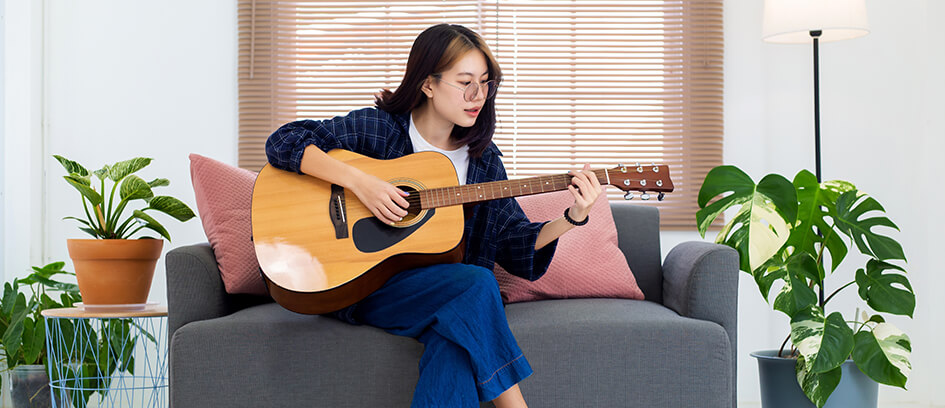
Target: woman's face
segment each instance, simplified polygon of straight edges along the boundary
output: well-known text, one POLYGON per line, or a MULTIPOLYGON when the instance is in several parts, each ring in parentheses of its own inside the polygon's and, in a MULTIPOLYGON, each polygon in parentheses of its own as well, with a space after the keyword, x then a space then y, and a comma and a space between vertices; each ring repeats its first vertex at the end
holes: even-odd
POLYGON ((474 99, 468 102, 464 98, 465 90, 470 83, 483 84, 489 79, 488 67, 484 56, 479 50, 474 50, 467 53, 448 70, 441 73, 439 80, 431 76, 429 83, 429 89, 424 89, 436 113, 442 118, 456 125, 463 127, 470 127, 474 125, 485 100, 485 89, 480 88, 474 99))

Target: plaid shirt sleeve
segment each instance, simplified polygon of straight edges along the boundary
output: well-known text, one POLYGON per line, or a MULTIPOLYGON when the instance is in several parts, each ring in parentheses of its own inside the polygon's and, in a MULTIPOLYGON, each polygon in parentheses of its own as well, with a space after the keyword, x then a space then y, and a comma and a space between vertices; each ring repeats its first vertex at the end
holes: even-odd
POLYGON ((283 125, 268 138, 266 145, 266 152, 269 163, 279 169, 291 171, 301 174, 301 161, 305 148, 310 145, 315 145, 325 152, 338 148, 344 149, 375 158, 386 158, 387 152, 386 139, 394 123, 387 113, 374 108, 365 108, 350 112, 348 115, 320 121, 310 120, 300 120, 283 125))
MULTIPOLYGON (((531 281, 539 279, 546 271, 554 255, 558 241, 555 240, 538 250, 534 250, 539 232, 547 222, 531 223, 517 201, 512 198, 499 199, 496 206, 497 213, 493 215, 496 222, 495 238, 496 252, 496 262, 507 271, 512 274, 531 281)), ((506 180, 507 176, 501 161, 496 158, 496 180, 506 180)))

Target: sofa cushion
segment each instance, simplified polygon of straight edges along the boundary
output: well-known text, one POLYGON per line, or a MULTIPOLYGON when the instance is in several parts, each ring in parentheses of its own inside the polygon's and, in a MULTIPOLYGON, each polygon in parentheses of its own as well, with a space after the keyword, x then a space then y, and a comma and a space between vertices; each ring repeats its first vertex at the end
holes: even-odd
POLYGON ((252 192, 257 173, 229 165, 213 159, 196 154, 191 154, 191 175, 199 215, 206 235, 214 253, 226 291, 232 294, 247 294, 266 295, 267 291, 260 275, 252 239, 251 214, 252 192))
MULTIPOLYGON (((544 299, 567 298, 616 298, 639 299, 644 298, 629 267, 625 256, 618 246, 616 227, 606 191, 592 207, 587 224, 572 229, 560 237, 555 254, 545 274, 536 281, 530 281, 510 274, 497 264, 495 268, 495 275, 500 287, 500 292, 505 303, 512 303, 544 299)), ((570 192, 566 190, 557 192, 516 198, 530 221, 537 222, 555 219, 562 216, 563 210, 571 206, 574 200, 570 192)))

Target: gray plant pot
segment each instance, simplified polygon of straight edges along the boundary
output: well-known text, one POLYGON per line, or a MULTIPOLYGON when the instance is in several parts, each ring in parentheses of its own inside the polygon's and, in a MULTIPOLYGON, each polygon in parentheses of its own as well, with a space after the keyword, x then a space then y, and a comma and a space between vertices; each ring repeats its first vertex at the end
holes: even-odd
MULTIPOLYGON (((764 350, 749 354, 758 360, 762 408, 815 408, 814 404, 808 399, 797 382, 795 371, 795 365, 796 359, 777 357, 778 350, 764 350)), ((825 403, 824 408, 845 408, 849 407, 868 408, 877 408, 878 384, 860 371, 852 360, 847 360, 841 367, 842 373, 840 383, 825 403)))
POLYGON ((51 407, 52 403, 48 375, 43 365, 22 365, 14 368, 10 374, 11 384, 11 398, 14 408, 42 408, 51 407))

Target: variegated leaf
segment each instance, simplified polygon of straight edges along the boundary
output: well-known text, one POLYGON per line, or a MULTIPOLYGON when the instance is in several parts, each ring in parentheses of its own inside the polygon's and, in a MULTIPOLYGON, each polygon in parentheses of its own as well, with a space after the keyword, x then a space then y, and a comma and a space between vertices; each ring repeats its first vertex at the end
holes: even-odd
POLYGON ((147 199, 153 197, 153 193, 147 182, 135 175, 130 175, 121 183, 120 196, 123 201, 128 201, 136 199, 147 199))
POLYGON ((136 209, 133 213, 134 217, 141 220, 145 222, 146 227, 155 231, 165 238, 170 242, 170 237, 167 231, 160 223, 150 216, 142 211, 136 209))
POLYGON ((796 224, 787 243, 788 247, 793 247, 795 252, 803 251, 813 254, 819 253, 816 245, 824 246, 831 256, 831 270, 835 270, 847 254, 848 249, 840 233, 833 228, 833 220, 836 216, 836 200, 843 192, 855 190, 855 186, 849 182, 841 181, 827 181, 819 184, 815 175, 806 170, 802 170, 795 177, 793 183, 796 189, 799 202, 798 215, 796 224))
POLYGON ((808 365, 808 371, 815 373, 823 373, 839 367, 846 359, 854 347, 854 338, 852 330, 846 323, 843 317, 839 312, 835 312, 824 318, 822 309, 818 306, 814 306, 799 312, 791 319, 791 340, 801 355, 805 357, 808 365))
POLYGON ((67 182, 75 188, 87 199, 88 199, 93 207, 102 203, 103 199, 101 195, 92 188, 89 179, 88 181, 88 176, 82 177, 74 173, 63 177, 67 182))
POLYGON ((150 209, 158 210, 178 220, 183 222, 195 217, 194 212, 183 202, 175 198, 167 196, 154 196, 149 202, 150 209))
POLYGON ((790 318, 802 310, 806 310, 817 303, 818 299, 817 295, 808 284, 808 279, 816 278, 818 268, 814 259, 805 253, 799 253, 791 256, 787 262, 783 264, 786 274, 785 283, 774 302, 773 308, 783 312, 790 318))
POLYGON ((53 155, 53 157, 57 159, 69 174, 75 173, 82 177, 89 177, 89 171, 78 163, 58 155, 53 155))
POLYGON ((798 383, 807 397, 816 407, 821 408, 823 407, 840 382, 843 368, 839 367, 822 373, 814 373, 809 370, 810 366, 802 355, 800 356, 795 366, 796 375, 798 383))
POLYGON ((151 158, 136 158, 116 163, 110 167, 109 176, 114 182, 118 182, 123 178, 149 165, 152 160, 151 158))
POLYGON ((717 236, 716 241, 736 249, 740 257, 740 269, 750 273, 766 262, 770 257, 776 254, 789 237, 790 225, 795 222, 797 215, 797 200, 794 186, 784 177, 774 174, 766 176, 756 185, 744 172, 733 166, 720 166, 710 170, 699 192, 698 203, 701 209, 697 213, 697 226, 702 236, 714 219, 727 209, 736 205, 740 207, 733 219, 726 223, 717 236), (711 199, 722 196, 712 204, 708 204, 711 199))
POLYGON ((102 167, 104 168, 94 171, 93 174, 100 180, 104 180, 109 177, 109 172, 110 166, 106 165, 102 167))
POLYGON ((905 384, 911 372, 910 358, 911 354, 911 342, 908 336, 895 326, 889 323, 879 323, 870 331, 866 330, 858 332, 855 337, 856 345, 853 351, 853 358, 860 370, 877 382, 898 387, 905 388, 905 384))
POLYGON ((164 178, 157 178, 147 183, 151 186, 149 187, 156 188, 154 187, 168 186, 170 185, 170 181, 168 179, 164 178))

